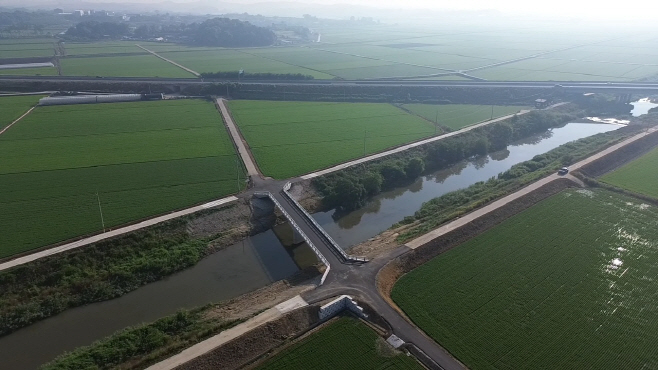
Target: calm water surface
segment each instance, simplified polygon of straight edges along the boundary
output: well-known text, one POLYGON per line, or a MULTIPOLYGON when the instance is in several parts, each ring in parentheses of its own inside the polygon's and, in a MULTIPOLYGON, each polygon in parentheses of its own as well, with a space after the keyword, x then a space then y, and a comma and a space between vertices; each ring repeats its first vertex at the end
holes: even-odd
POLYGON ((636 117, 645 114, 647 114, 649 110, 655 107, 658 107, 658 104, 654 103, 651 102, 649 98, 644 98, 632 103, 633 107, 634 107, 632 111, 631 112, 632 115, 636 117))
POLYGON ((438 171, 423 177, 409 185, 381 193, 365 206, 348 214, 339 216, 334 210, 312 214, 318 223, 344 248, 353 246, 377 235, 405 217, 410 216, 420 209, 423 203, 446 193, 467 187, 479 181, 485 181, 509 169, 515 164, 531 159, 536 155, 546 152, 568 142, 600 133, 617 129, 620 126, 591 123, 570 123, 563 127, 550 130, 545 133, 512 144, 505 150, 472 160, 465 160, 447 169, 438 171))
POLYGON ((230 299, 292 275, 299 269, 289 252, 284 247, 272 230, 251 237, 206 258, 193 267, 162 280, 145 286, 116 299, 72 309, 13 333, 0 339, 0 369, 35 369, 66 351, 91 343, 125 327, 155 320, 174 313, 180 309, 197 307, 209 303, 230 299))

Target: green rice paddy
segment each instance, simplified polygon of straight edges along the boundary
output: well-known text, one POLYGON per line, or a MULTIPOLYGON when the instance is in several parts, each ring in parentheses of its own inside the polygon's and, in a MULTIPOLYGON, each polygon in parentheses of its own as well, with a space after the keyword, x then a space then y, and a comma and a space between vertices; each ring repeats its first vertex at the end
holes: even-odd
POLYGON ((529 107, 519 106, 495 106, 473 105, 441 105, 419 104, 406 104, 402 107, 428 120, 435 122, 449 130, 458 130, 467 126, 494 118, 516 113, 529 107))
POLYGON ((658 148, 618 169, 601 177, 601 181, 639 193, 653 197, 658 199, 658 148))
POLYGON ((14 96, 0 97, 0 130, 4 129, 4 128, 22 115, 37 103, 42 96, 30 95, 28 96, 14 96))
POLYGON ((433 124, 389 104, 361 103, 325 103, 256 101, 237 100, 229 102, 231 113, 242 134, 248 143, 260 169, 265 175, 281 179, 300 175, 426 137, 435 135, 436 129, 433 124))
POLYGON ((256 369, 263 370, 325 369, 329 370, 370 369, 424 369, 415 359, 395 350, 391 347, 371 329, 357 319, 343 317, 332 322, 280 352, 256 369))
POLYGON ((658 209, 635 199, 605 191, 580 189, 564 191, 509 219, 500 225, 441 255, 402 277, 393 289, 392 298, 417 325, 471 369, 648 369, 658 367, 658 355, 655 344, 658 340, 658 284, 658 209))
POLYGON ((0 137, 0 221, 3 237, 0 241, 0 258, 82 235, 102 230, 103 224, 107 228, 218 198, 241 190, 244 179, 242 168, 238 169, 233 146, 213 104, 203 101, 179 100, 168 101, 39 107, 0 137))
POLYGON ((62 74, 68 76, 100 76, 123 77, 156 77, 179 78, 195 78, 195 76, 184 70, 153 55, 147 54, 143 55, 116 56, 98 57, 64 58, 60 61, 62 69, 62 74))

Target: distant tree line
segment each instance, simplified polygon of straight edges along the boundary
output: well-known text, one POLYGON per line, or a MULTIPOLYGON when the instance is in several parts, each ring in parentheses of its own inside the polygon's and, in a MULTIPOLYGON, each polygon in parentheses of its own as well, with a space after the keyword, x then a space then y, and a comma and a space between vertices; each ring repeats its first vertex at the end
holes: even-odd
POLYGON ((126 23, 89 21, 86 21, 69 28, 66 32, 64 36, 66 39, 76 41, 86 41, 108 39, 117 39, 130 34, 130 29, 126 23))
POLYGON ((238 71, 228 71, 226 72, 218 72, 210 73, 212 72, 201 73, 201 77, 208 79, 225 79, 258 80, 311 80, 315 78, 310 75, 288 73, 284 74, 268 73, 241 73, 238 71))
MULTIPOLYGON (((445 168, 465 159, 504 149, 512 142, 554 127, 558 127, 580 117, 581 111, 534 111, 521 116, 516 116, 506 121, 485 126, 454 137, 444 139, 374 162, 317 178, 312 183, 323 196, 323 206, 327 208, 338 208, 342 211, 349 211, 363 206, 369 198, 383 191, 413 181, 425 171, 445 168)), ((512 173, 500 175, 506 178, 522 175, 527 170, 519 166, 513 169, 512 173)))
POLYGON ((162 37, 168 40, 197 46, 242 47, 265 46, 272 45, 276 40, 276 35, 269 29, 238 20, 225 18, 214 18, 198 23, 165 25, 161 26, 153 25, 144 25, 137 27, 134 31, 129 28, 127 23, 88 21, 79 23, 66 31, 64 38, 77 41, 92 41, 106 39, 117 39, 125 37, 130 37, 142 39, 157 38, 162 37))

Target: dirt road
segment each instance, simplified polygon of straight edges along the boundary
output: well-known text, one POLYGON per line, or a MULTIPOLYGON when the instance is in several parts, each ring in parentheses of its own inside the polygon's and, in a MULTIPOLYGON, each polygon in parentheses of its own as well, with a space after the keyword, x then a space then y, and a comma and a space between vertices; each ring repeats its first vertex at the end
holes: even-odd
POLYGON ((203 210, 236 201, 238 198, 234 196, 228 197, 178 211, 150 219, 131 225, 99 234, 73 242, 52 248, 26 255, 0 264, 0 271, 18 266, 46 257, 89 245, 103 240, 135 231, 163 222, 203 210))
POLYGON ((155 52, 148 49, 138 44, 134 44, 138 47, 167 62, 192 74, 198 77, 202 76, 197 72, 184 66, 164 57, 160 55, 155 52))
POLYGON ((226 100, 222 98, 218 98, 216 101, 222 116, 229 130, 233 141, 236 146, 246 168, 249 176, 260 176, 261 174, 256 165, 255 161, 252 156, 250 151, 247 148, 247 146, 235 124, 226 105, 226 100))
POLYGON ((21 120, 26 116, 32 112, 36 107, 37 106, 34 106, 31 108, 26 112, 18 118, 12 122, 0 131, 0 135, 1 135, 7 131, 8 129, 21 120))

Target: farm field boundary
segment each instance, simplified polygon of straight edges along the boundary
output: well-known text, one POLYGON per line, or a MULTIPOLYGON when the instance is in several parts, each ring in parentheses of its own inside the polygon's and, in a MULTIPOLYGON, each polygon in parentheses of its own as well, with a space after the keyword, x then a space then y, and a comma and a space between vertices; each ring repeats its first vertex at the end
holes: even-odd
POLYGON ((0 271, 19 266, 39 259, 82 247, 104 240, 142 229, 170 220, 204 210, 235 202, 239 199, 235 196, 231 196, 185 209, 168 213, 168 214, 152 218, 126 226, 70 242, 64 242, 54 246, 48 246, 39 251, 31 251, 5 258, 5 262, 0 263, 0 271))
MULTIPOLYGON (((308 305, 283 314, 270 313, 277 308, 270 309, 261 314, 267 316, 267 322, 263 323, 262 318, 259 320, 253 319, 244 323, 243 328, 252 327, 247 331, 238 337, 219 346, 208 349, 203 352, 182 361, 171 362, 176 356, 148 368, 148 370, 168 370, 172 369, 181 370, 239 369, 287 342, 302 335, 317 325, 319 321, 318 317, 319 307, 314 305, 308 305), (255 322, 261 322, 255 326, 255 322)), ((217 337, 223 336, 221 332, 217 337)))
MULTIPOLYGON (((398 147, 341 164, 301 176, 301 180, 307 180, 341 170, 345 169, 352 166, 388 156, 393 154, 402 152, 412 148, 443 139, 476 129, 490 124, 506 120, 511 118, 515 115, 520 115, 527 114, 531 110, 525 110, 515 114, 506 116, 465 127, 462 129, 441 135, 403 145, 398 147)), ((567 104, 566 102, 553 105, 547 109, 553 108, 567 104)))
POLYGON ((198 77, 201 75, 197 72, 173 61, 162 56, 153 51, 150 50, 138 44, 136 44, 136 46, 159 58, 163 60, 192 74, 198 77))
POLYGON ((34 106, 31 108, 26 112, 18 118, 5 127, 1 130, 0 131, 0 135, 1 135, 11 128, 12 126, 20 121, 26 116, 32 112, 36 107, 37 106, 34 106))
POLYGON ((654 132, 614 152, 608 154, 598 160, 581 167, 578 171, 584 175, 593 178, 602 176, 642 156, 658 146, 658 132, 654 132))
POLYGON ((622 196, 600 189, 572 189, 553 196, 437 258, 401 278, 392 291, 395 300, 421 328, 470 367, 483 369, 514 368, 587 367, 592 369, 653 367, 657 362, 652 344, 655 340, 655 306, 651 304, 656 287, 647 276, 655 276, 657 208, 627 196, 622 196), (629 341, 634 344, 621 350, 629 341))
POLYGON ((578 186, 574 182, 568 179, 562 178, 550 182, 533 191, 475 219, 460 227, 431 240, 390 262, 380 270, 377 276, 377 284, 380 292, 390 305, 404 315, 390 297, 390 293, 397 280, 403 275, 424 264, 439 255, 492 228, 513 216, 541 201, 566 189, 578 186))
POLYGON ((599 178, 604 183, 624 189, 624 191, 629 191, 653 203, 658 203, 658 192, 656 185, 658 181, 658 149, 654 149, 629 163, 599 178))

